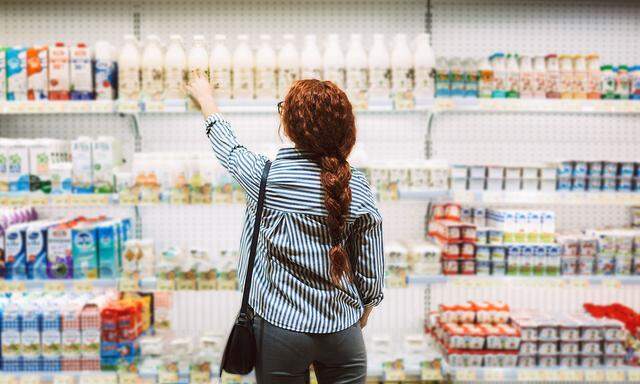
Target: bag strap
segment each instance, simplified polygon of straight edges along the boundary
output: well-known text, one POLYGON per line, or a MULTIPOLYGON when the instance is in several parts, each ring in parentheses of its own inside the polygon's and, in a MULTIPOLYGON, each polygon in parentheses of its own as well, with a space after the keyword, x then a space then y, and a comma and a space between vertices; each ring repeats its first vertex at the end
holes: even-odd
POLYGON ((259 237, 260 226, 266 191, 267 180, 271 165, 271 161, 267 160, 264 166, 262 174, 256 210, 255 221, 253 229, 252 237, 246 275, 240 312, 240 317, 247 317, 249 297, 251 289, 254 264, 257 251, 257 245, 259 237))

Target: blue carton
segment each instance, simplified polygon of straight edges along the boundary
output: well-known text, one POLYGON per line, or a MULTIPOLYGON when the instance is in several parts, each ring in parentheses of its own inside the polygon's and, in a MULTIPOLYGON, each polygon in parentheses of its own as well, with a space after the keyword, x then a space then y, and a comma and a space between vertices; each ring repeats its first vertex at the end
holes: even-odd
POLYGON ((26 273, 28 279, 47 279, 47 240, 48 228, 53 224, 48 222, 37 222, 29 225, 26 231, 26 273))
POLYGON ((119 234, 118 223, 115 221, 106 221, 108 222, 101 223, 97 226, 98 250, 98 274, 100 278, 115 278, 118 276, 119 266, 119 234))
POLYGON ((26 231, 28 224, 16 224, 9 227, 6 232, 5 239, 5 256, 6 278, 10 280, 26 279, 26 231))
POLYGON ((91 223, 83 223, 72 229, 71 233, 72 243, 73 273, 73 278, 78 279, 96 279, 98 276, 98 251, 97 232, 95 224, 91 223))

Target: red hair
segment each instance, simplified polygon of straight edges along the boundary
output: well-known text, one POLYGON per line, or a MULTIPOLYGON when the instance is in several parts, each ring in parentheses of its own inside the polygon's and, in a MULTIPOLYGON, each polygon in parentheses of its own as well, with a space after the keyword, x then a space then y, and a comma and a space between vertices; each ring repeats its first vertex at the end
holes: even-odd
POLYGON ((351 269, 347 252, 342 245, 346 220, 352 196, 349 184, 351 177, 351 170, 347 159, 355 143, 356 136, 355 119, 351 105, 345 93, 332 82, 314 80, 301 80, 294 82, 285 98, 282 113, 282 121, 285 133, 299 149, 311 152, 321 168, 321 182, 324 192, 324 202, 328 213, 327 220, 331 241, 331 248, 329 253, 331 281, 340 286, 340 279, 345 275, 351 279, 351 269))

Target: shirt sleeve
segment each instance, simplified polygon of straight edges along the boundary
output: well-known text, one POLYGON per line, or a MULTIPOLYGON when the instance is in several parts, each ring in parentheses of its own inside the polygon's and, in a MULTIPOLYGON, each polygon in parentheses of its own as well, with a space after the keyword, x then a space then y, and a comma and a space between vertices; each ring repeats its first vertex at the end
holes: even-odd
POLYGON ((206 134, 212 146, 213 151, 222 165, 245 190, 249 196, 257 200, 263 168, 267 160, 265 156, 253 153, 239 143, 233 131, 229 122, 219 113, 209 115, 205 122, 206 134))
POLYGON ((364 306, 376 306, 383 300, 384 272, 384 259, 383 240, 382 219, 377 209, 373 208, 371 211, 357 218, 354 224, 352 232, 348 239, 348 246, 354 278, 354 282, 357 288, 364 306))

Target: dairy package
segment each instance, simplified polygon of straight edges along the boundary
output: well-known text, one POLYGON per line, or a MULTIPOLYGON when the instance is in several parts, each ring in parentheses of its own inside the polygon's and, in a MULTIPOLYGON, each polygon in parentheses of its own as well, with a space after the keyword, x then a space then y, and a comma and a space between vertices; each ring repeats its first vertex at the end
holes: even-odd
POLYGON ((72 187, 74 193, 93 193, 93 174, 92 151, 92 141, 89 137, 81 136, 71 142, 71 152, 73 161, 72 176, 72 187))
POLYGON ((280 98, 284 99, 293 82, 300 78, 300 60, 297 49, 294 44, 295 37, 291 34, 285 34, 283 38, 285 42, 278 54, 277 61, 278 82, 277 80, 278 91, 277 94, 280 98))
POLYGON ((70 50, 70 80, 71 84, 70 91, 70 98, 73 100, 89 100, 93 99, 93 88, 92 65, 92 54, 90 48, 84 43, 79 43, 70 50))
POLYGON ((259 99, 275 99, 277 96, 277 83, 276 70, 277 60, 275 52, 271 45, 271 36, 264 34, 259 36, 261 43, 256 55, 255 95, 259 99))
POLYGON ((93 170, 92 175, 92 182, 95 193, 111 193, 115 192, 115 187, 114 172, 122 163, 122 156, 120 142, 113 137, 107 136, 101 136, 91 142, 92 148, 91 153, 93 170))
POLYGON ((61 42, 56 42, 54 46, 50 48, 49 55, 49 100, 68 100, 71 85, 70 76, 70 58, 68 48, 61 42))
POLYGON ((62 223, 48 228, 47 235, 47 276, 51 279, 71 279, 73 276, 73 263, 72 254, 71 235, 73 223, 62 223))
POLYGON ((8 176, 8 152, 9 148, 12 144, 12 140, 0 138, 0 192, 5 192, 9 191, 8 176))
POLYGON ((26 273, 28 279, 47 279, 47 240, 48 228, 55 224, 52 222, 31 222, 26 229, 26 273))
POLYGON ((413 58, 407 42, 407 38, 405 34, 395 34, 393 50, 391 54, 392 82, 393 96, 396 109, 402 109, 413 108, 414 104, 413 91, 414 87, 413 80, 413 58))
POLYGON ((300 63, 301 67, 301 79, 321 79, 322 75, 323 59, 318 48, 316 35, 310 34, 305 36, 305 42, 304 47, 301 53, 301 59, 300 63))
POLYGON ((48 193, 51 191, 51 184, 50 165, 51 161, 50 156, 50 149, 49 142, 45 139, 39 139, 32 142, 28 149, 29 153, 29 164, 30 186, 30 191, 40 191, 48 193))
POLYGON ((237 39, 239 43, 233 54, 233 82, 233 97, 236 99, 252 99, 254 95, 254 56, 248 44, 248 35, 238 35, 237 39))
POLYGON ((25 370, 34 371, 40 370, 40 360, 42 352, 41 335, 40 329, 42 320, 40 311, 35 303, 28 303, 23 307, 21 340, 22 346, 22 355, 24 367, 25 370))
POLYGON ((26 279, 26 231, 29 224, 23 223, 15 224, 6 229, 5 236, 5 258, 6 278, 9 280, 19 280, 26 279))
MULTIPOLYGON (((193 45, 189 51, 187 59, 188 69, 188 76, 191 81, 193 78, 194 74, 207 77, 209 73, 209 60, 207 51, 205 45, 206 43, 203 35, 194 35, 193 40, 193 45)), ((188 100, 188 106, 190 110, 199 110, 199 105, 191 96, 188 100)))
POLYGON ((165 80, 164 85, 165 99, 185 99, 184 87, 187 77, 187 58, 183 47, 181 35, 170 35, 170 43, 167 49, 164 60, 165 80))
POLYGON ((26 140, 15 140, 6 147, 7 175, 7 180, 10 192, 27 192, 30 190, 29 171, 29 147, 30 141, 26 140))
POLYGON ((73 270, 73 278, 84 279, 94 279, 98 277, 98 249, 96 225, 93 223, 86 222, 76 225, 71 231, 73 270))
POLYGON ((7 68, 6 63, 6 47, 0 47, 0 101, 5 101, 7 96, 6 93, 6 72, 7 68))
POLYGON ((232 61, 231 53, 224 43, 226 36, 221 34, 218 34, 214 36, 216 42, 209 58, 210 77, 210 81, 214 89, 214 94, 217 98, 230 99, 232 95, 231 75, 232 61))
POLYGON ((345 60, 344 55, 340 46, 339 35, 337 34, 328 34, 323 58, 324 68, 324 80, 330 81, 337 85, 341 89, 345 89, 345 60))
POLYGON ((430 44, 430 35, 425 33, 419 34, 416 40, 416 48, 414 55, 415 95, 417 99, 421 100, 434 98, 435 88, 433 73, 435 66, 435 55, 433 49, 430 44))
POLYGON ((48 65, 49 59, 47 46, 40 46, 36 47, 32 47, 27 50, 27 95, 29 100, 48 100, 48 75, 49 70, 48 65))
POLYGON ((120 52, 118 59, 118 98, 124 100, 138 100, 141 88, 140 83, 140 75, 141 59, 137 44, 138 43, 134 35, 128 34, 124 36, 125 43, 120 52))
POLYGON ((95 44, 94 61, 93 65, 94 69, 94 84, 95 100, 113 100, 116 96, 117 83, 116 78, 117 70, 114 58, 114 49, 111 44, 105 41, 97 41, 95 44))
POLYGON ((57 303, 53 306, 44 308, 42 315, 42 334, 41 338, 42 344, 42 350, 43 366, 47 367, 51 367, 51 370, 56 371, 60 370, 61 344, 61 331, 60 327, 61 317, 57 303))
POLYGON ((73 166, 71 162, 62 162, 64 163, 51 164, 50 168, 51 184, 51 194, 63 194, 72 192, 72 168, 73 166))
POLYGON ((369 54, 368 60, 369 72, 369 97, 372 99, 388 99, 390 94, 390 57, 384 41, 384 35, 380 34, 374 34, 374 42, 369 54))
POLYGON ((8 48, 6 52, 6 62, 7 100, 14 101, 22 101, 27 100, 27 67, 26 48, 19 46, 8 48))
POLYGON ((142 54, 141 71, 141 87, 142 97, 147 100, 157 101, 162 99, 164 90, 163 65, 164 59, 158 35, 147 35, 147 43, 142 54))
POLYGON ((368 70, 367 55, 362 44, 362 36, 359 34, 351 34, 350 41, 346 56, 346 92, 354 108, 359 109, 366 109, 368 99, 367 95, 368 83, 368 70))
POLYGON ((100 278, 114 278, 118 276, 119 266, 119 260, 121 249, 120 228, 121 222, 113 220, 99 223, 96 228, 97 233, 98 253, 98 274, 100 278))

